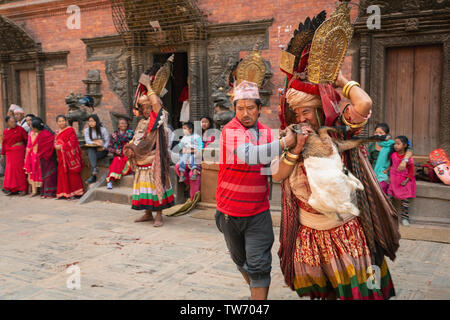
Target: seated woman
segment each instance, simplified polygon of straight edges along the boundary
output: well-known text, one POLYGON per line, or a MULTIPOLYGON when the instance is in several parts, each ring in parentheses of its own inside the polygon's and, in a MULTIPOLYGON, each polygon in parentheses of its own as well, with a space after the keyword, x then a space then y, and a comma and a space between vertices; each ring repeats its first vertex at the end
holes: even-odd
POLYGON ((123 147, 132 139, 134 134, 133 130, 128 129, 129 126, 127 120, 121 117, 118 122, 118 129, 112 134, 109 146, 108 151, 113 154, 114 158, 110 166, 108 175, 106 179, 107 183, 107 188, 112 190, 112 181, 116 180, 120 180, 123 175, 131 174, 131 169, 129 164, 128 159, 123 153, 123 147))
POLYGON ((99 147, 93 147, 87 148, 88 157, 90 165, 91 171, 91 177, 86 180, 86 184, 94 183, 97 179, 98 170, 97 165, 97 161, 106 157, 108 153, 107 149, 109 145, 110 140, 110 136, 107 130, 101 123, 97 115, 93 113, 88 119, 88 127, 84 129, 84 133, 85 141, 87 145, 96 145, 99 147))
POLYGON ((57 190, 56 197, 60 199, 64 198, 73 200, 76 197, 82 196, 84 192, 81 174, 83 163, 80 146, 77 135, 74 129, 68 125, 66 117, 63 115, 58 115, 56 119, 59 129, 56 133, 55 149, 57 152, 58 161, 57 190))
POLYGON ((204 116, 199 120, 201 121, 202 133, 203 148, 205 148, 210 144, 215 141, 215 136, 213 135, 208 135, 208 131, 209 129, 213 129, 213 123, 212 119, 208 116, 204 116))
POLYGON ((31 123, 31 132, 28 137, 28 140, 25 159, 25 170, 28 177, 28 181, 32 188, 32 192, 31 196, 35 196, 38 194, 38 190, 40 187, 41 198, 48 198, 56 196, 57 182, 57 164, 56 155, 54 147, 54 137, 52 133, 45 129, 44 124, 41 118, 35 117, 31 123))
POLYGON ((26 194, 28 187, 26 175, 24 169, 24 163, 26 144, 28 139, 28 135, 25 129, 17 125, 14 117, 8 116, 6 118, 7 127, 4 131, 1 152, 1 162, 5 164, 5 168, 3 188, 8 196, 19 193, 22 197, 26 194))

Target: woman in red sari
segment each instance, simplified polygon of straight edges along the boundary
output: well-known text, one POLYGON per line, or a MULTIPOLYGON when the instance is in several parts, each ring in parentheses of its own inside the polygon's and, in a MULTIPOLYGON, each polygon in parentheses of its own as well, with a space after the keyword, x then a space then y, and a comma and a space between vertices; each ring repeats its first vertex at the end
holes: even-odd
POLYGON ((25 172, 23 168, 24 166, 25 150, 28 137, 27 133, 21 126, 17 126, 14 117, 7 116, 6 121, 8 128, 4 130, 1 153, 1 159, 2 163, 5 162, 5 155, 6 159, 5 174, 3 188, 8 196, 19 193, 21 196, 25 195, 28 188, 28 185, 25 172))
POLYGON ((54 146, 54 135, 44 128, 43 120, 37 117, 32 119, 32 129, 29 135, 28 140, 25 161, 25 169, 28 176, 28 181, 32 187, 32 196, 36 196, 38 193, 38 188, 40 188, 41 198, 48 198, 56 196, 57 178, 57 167, 56 156, 54 146))
POLYGON ((59 129, 56 133, 55 142, 55 148, 57 152, 58 163, 57 176, 57 186, 56 197, 60 199, 64 198, 73 200, 76 197, 82 196, 84 192, 81 174, 83 163, 78 139, 75 130, 71 127, 67 125, 67 118, 63 115, 58 115, 56 119, 59 129))

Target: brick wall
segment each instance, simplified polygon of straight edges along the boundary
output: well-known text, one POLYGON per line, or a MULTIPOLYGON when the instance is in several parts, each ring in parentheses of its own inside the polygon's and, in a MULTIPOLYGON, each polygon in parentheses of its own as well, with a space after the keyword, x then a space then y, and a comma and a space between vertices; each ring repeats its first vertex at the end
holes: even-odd
MULTIPOLYGON (((48 15, 42 14, 13 19, 15 23, 24 28, 36 41, 41 43, 43 52, 70 51, 67 58, 67 68, 56 68, 52 70, 45 70, 45 94, 47 118, 47 123, 51 128, 56 129, 55 117, 59 114, 64 114, 68 111, 64 98, 72 92, 86 94, 86 85, 81 81, 87 78, 87 70, 92 69, 99 69, 102 81, 101 88, 102 97, 101 104, 97 109, 100 118, 108 129, 112 128, 109 112, 114 111, 122 113, 126 111, 118 97, 110 90, 108 81, 105 72, 105 63, 101 61, 87 62, 86 57, 86 47, 81 39, 117 34, 112 19, 111 8, 103 6, 96 8, 84 8, 80 4, 81 10, 81 29, 68 29, 66 22, 70 15, 64 10, 59 10, 48 15)), ((70 1, 65 8, 74 3, 70 1)))
MULTIPOLYGON (((86 78, 88 69, 100 69, 102 83, 101 87, 102 99, 101 104, 97 111, 101 120, 105 122, 107 128, 111 131, 111 123, 109 111, 126 112, 120 100, 110 89, 105 73, 105 63, 102 61, 86 62, 86 47, 80 38, 89 38, 117 34, 112 19, 111 8, 102 1, 98 1, 104 4, 96 7, 91 4, 83 7, 88 1, 79 1, 81 9, 81 30, 69 30, 65 24, 69 16, 64 9, 74 1, 53 1, 62 8, 51 14, 42 13, 35 15, 30 14, 26 15, 0 5, 0 13, 10 17, 13 21, 24 28, 37 42, 41 42, 44 51, 70 51, 67 61, 67 68, 61 68, 45 71, 45 84, 47 116, 47 121, 50 127, 56 128, 55 119, 56 115, 67 112, 64 98, 72 92, 79 93, 85 93, 85 86, 81 81, 86 78)), ((273 75, 271 105, 263 109, 261 118, 262 122, 274 128, 279 126, 278 115, 278 88, 283 85, 284 75, 279 71, 280 45, 286 45, 290 39, 299 22, 304 20, 307 16, 313 16, 322 10, 327 10, 327 17, 335 9, 335 0, 313 0, 291 1, 281 0, 277 1, 269 0, 231 0, 219 2, 212 0, 198 0, 198 4, 201 10, 207 14, 208 23, 214 23, 237 22, 273 18, 274 22, 269 31, 269 49, 262 52, 263 57, 271 62, 273 75)), ((351 71, 351 57, 347 57, 343 69, 346 75, 350 77, 351 71)), ((50 12, 52 4, 47 4, 50 12)), ((30 3, 33 1, 23 1, 23 3, 30 3)))

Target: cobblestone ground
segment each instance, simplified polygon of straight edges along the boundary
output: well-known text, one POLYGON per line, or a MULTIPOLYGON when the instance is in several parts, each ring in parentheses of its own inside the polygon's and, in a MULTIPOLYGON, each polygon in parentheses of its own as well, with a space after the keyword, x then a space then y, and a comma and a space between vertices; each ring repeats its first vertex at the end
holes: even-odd
MULTIPOLYGON (((156 229, 149 223, 132 223, 139 213, 126 206, 100 202, 79 205, 75 202, 0 196, 0 299, 234 299, 248 299, 249 291, 239 273, 235 268, 228 254, 222 234, 217 231, 214 221, 198 219, 187 216, 165 218, 165 227, 156 229), (70 290, 65 283, 70 276, 66 269, 73 264, 81 268, 81 290, 70 290)), ((397 299, 450 299, 450 245, 443 243, 407 240, 401 240, 397 261, 389 263, 397 293, 397 299)), ((272 284, 269 295, 269 299, 298 299, 296 294, 284 285, 277 255, 279 228, 274 228, 276 239, 273 249, 272 284)))

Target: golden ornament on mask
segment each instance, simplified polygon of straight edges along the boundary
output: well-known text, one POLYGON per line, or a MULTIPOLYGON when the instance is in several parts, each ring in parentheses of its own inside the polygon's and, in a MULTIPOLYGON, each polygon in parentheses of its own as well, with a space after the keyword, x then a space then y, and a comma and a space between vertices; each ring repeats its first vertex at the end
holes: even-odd
POLYGON ((350 12, 349 1, 341 1, 334 12, 331 15, 329 19, 324 22, 316 29, 311 45, 310 54, 308 60, 308 80, 313 83, 317 84, 322 83, 333 83, 337 78, 351 41, 353 34, 353 27, 350 18, 350 12))

